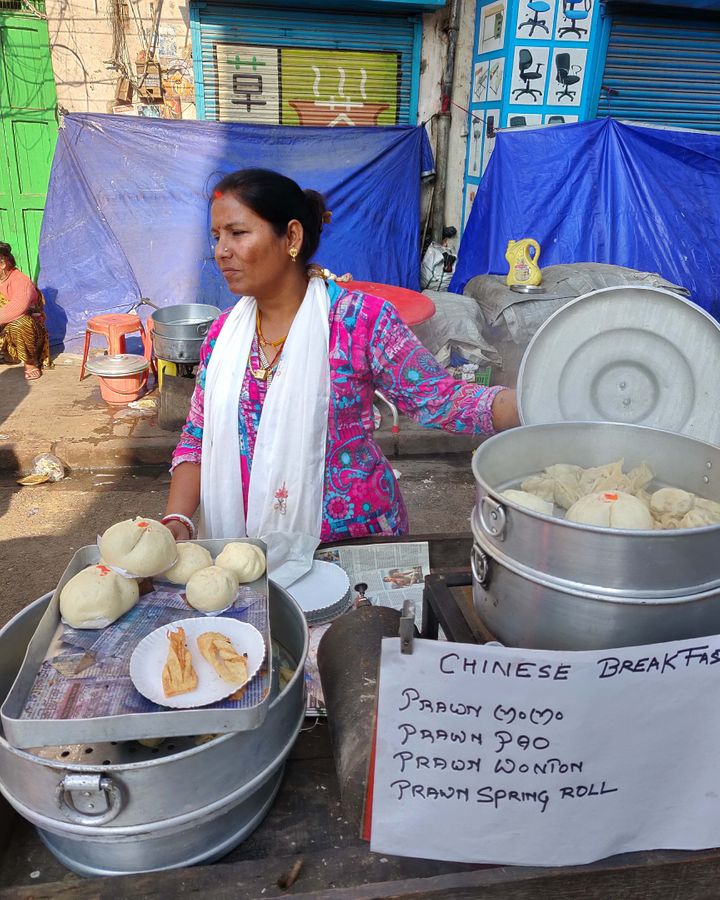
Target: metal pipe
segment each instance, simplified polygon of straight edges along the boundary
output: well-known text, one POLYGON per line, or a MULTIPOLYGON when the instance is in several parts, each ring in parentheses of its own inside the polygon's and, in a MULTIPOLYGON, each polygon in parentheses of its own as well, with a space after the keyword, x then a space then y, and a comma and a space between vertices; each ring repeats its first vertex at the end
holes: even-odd
POLYGON ((448 44, 445 69, 441 85, 441 108, 437 118, 436 161, 436 173, 432 220, 432 240, 438 244, 442 241, 445 218, 445 210, 451 117, 451 109, 457 41, 463 0, 450 0, 448 22, 446 28, 448 44))

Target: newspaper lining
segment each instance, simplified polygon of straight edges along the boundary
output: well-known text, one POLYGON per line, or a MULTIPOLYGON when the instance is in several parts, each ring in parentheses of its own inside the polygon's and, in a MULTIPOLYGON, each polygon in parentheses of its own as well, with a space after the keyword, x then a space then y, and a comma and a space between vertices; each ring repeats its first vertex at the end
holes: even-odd
MULTIPOLYGON (((420 629, 422 616, 422 599, 425 575, 430 573, 428 542, 410 542, 406 543, 380 543, 323 549, 316 552, 315 558, 340 565, 348 575, 353 599, 352 608, 356 607, 363 599, 374 606, 386 606, 401 611, 405 600, 409 599, 414 602, 416 626, 420 629)), ((330 624, 309 626, 310 637, 308 654, 305 671, 306 693, 306 711, 308 715, 326 715, 325 703, 317 665, 317 651, 320 640, 330 624)))
MULTIPOLYGON (((28 696, 21 719, 88 719, 128 714, 163 711, 167 708, 146 699, 136 690, 129 676, 129 660, 136 646, 146 635, 161 626, 203 615, 188 606, 178 588, 165 584, 140 597, 136 606, 112 625, 102 630, 79 630, 60 624, 28 696)), ((266 640, 268 627, 268 601, 266 596, 245 585, 240 585, 234 604, 222 615, 255 625, 266 640)), ((271 657, 267 652, 262 667, 238 699, 226 698, 203 708, 233 710, 250 708, 261 702, 270 688, 271 674, 271 657)))

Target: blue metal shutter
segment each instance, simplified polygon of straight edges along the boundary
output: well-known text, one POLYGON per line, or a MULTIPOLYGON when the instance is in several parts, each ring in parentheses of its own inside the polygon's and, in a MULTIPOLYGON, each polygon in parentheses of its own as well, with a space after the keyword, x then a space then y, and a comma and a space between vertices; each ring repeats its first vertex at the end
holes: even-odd
POLYGON ((609 41, 598 111, 600 117, 608 116, 645 122, 708 130, 720 130, 720 18, 711 16, 695 17, 687 11, 677 9, 674 14, 658 15, 658 10, 649 15, 613 11, 609 41), (607 87, 618 93, 608 94, 607 87))
MULTIPOLYGON (((191 5, 198 113, 201 118, 240 121, 273 121, 278 124, 282 118, 282 85, 295 76, 311 84, 314 77, 300 74, 297 56, 315 49, 319 59, 326 58, 334 51, 355 51, 355 58, 361 61, 369 83, 382 74, 391 111, 397 111, 394 123, 388 122, 389 110, 379 124, 416 124, 422 27, 420 16, 343 13, 321 10, 280 9, 200 3, 191 5), (232 48, 239 45, 252 49, 251 53, 239 54, 239 62, 245 63, 241 76, 250 92, 247 96, 251 105, 257 101, 257 73, 266 77, 265 108, 247 109, 238 100, 236 81, 229 88, 227 63, 232 57, 232 48), (277 56, 277 77, 268 74, 275 52, 277 56), (388 66, 398 73, 391 84, 387 83, 388 66), (254 56, 257 66, 254 70, 248 65, 254 56), (198 66, 197 54, 198 38, 201 52, 198 66), (237 103, 234 115, 229 103, 237 103)), ((339 94, 337 106, 342 113, 344 73, 333 80, 333 94, 339 94)), ((350 109, 361 106, 357 77, 353 82, 350 109)), ((329 81, 325 76, 320 82, 327 93, 329 81)))

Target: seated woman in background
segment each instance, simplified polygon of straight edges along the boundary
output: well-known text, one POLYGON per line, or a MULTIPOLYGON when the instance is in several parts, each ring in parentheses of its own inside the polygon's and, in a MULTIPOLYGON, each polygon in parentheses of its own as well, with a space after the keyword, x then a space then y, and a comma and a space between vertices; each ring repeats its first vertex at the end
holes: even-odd
POLYGON ((24 376, 27 381, 40 379, 43 366, 50 366, 49 340, 45 322, 43 297, 30 278, 18 269, 10 245, 0 241, 0 351, 10 363, 24 363, 24 376))

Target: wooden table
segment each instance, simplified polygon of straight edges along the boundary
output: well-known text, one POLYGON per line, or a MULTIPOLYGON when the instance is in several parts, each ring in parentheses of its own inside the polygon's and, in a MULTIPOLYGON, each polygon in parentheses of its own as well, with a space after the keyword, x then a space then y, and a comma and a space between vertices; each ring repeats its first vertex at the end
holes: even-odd
MULTIPOLYGON (((482 900, 612 900, 616 898, 665 900, 715 898, 720 894, 720 850, 685 852, 668 851, 627 854, 585 866, 557 868, 487 867, 372 854, 342 813, 327 724, 308 720, 289 758, 281 790, 266 819, 250 837, 218 863, 180 870, 114 878, 81 878, 70 873, 45 849, 33 828, 0 803, 0 835, 7 834, 4 849, 0 849, 0 900, 107 898, 113 900, 127 898, 206 897, 215 900, 242 900, 288 896, 321 900, 370 900, 374 898, 478 898, 482 900), (277 884, 302 859, 296 884, 284 889, 277 884)), ((471 540, 469 535, 446 537, 430 536, 431 566, 443 570, 440 585, 457 601, 458 615, 451 613, 448 599, 429 607, 447 635, 463 633, 475 636, 470 590, 466 584, 452 585, 463 576, 456 569, 467 566, 471 540)))

